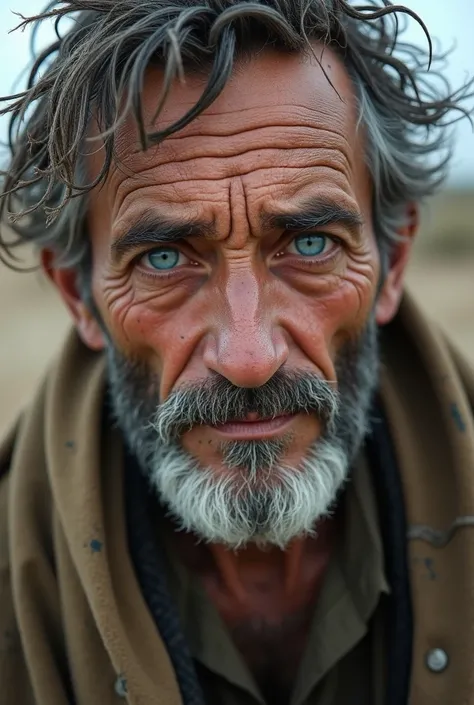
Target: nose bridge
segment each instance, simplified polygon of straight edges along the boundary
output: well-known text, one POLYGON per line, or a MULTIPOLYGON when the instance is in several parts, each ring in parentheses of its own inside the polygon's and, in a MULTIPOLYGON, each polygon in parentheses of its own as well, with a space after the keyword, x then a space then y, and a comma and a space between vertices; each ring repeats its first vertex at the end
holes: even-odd
POLYGON ((266 294, 264 283, 254 267, 242 266, 230 266, 222 291, 225 303, 223 319, 218 322, 214 332, 215 340, 215 350, 211 366, 215 371, 224 376, 237 386, 248 387, 260 386, 269 380, 286 360, 286 345, 278 328, 277 319, 266 294))
POLYGON ((225 286, 225 298, 229 321, 229 327, 237 333, 246 329, 250 332, 257 329, 262 318, 263 310, 263 282, 259 280, 258 273, 252 269, 242 268, 235 271, 230 270, 227 279, 225 286))

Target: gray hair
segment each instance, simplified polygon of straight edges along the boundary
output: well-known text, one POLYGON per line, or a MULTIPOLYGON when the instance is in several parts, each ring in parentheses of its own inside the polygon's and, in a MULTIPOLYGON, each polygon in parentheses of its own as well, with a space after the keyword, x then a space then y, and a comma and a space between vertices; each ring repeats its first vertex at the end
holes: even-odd
POLYGON ((370 5, 354 6, 344 0, 172 0, 64 0, 51 3, 42 14, 22 20, 20 28, 33 23, 35 31, 43 20, 55 19, 57 41, 37 56, 30 73, 26 91, 1 99, 8 104, 0 112, 10 117, 9 143, 10 159, 4 171, 0 196, 0 221, 9 216, 15 238, 0 234, 0 259, 14 266, 16 247, 26 242, 54 251, 57 266, 76 266, 86 290, 91 268, 89 239, 85 222, 88 192, 104 181, 115 157, 116 131, 130 110, 137 121, 142 150, 159 143, 191 122, 216 99, 226 85, 237 57, 250 56, 265 45, 281 51, 312 53, 311 42, 317 41, 333 48, 342 59, 352 79, 359 108, 359 121, 367 135, 367 163, 373 184, 373 225, 382 255, 386 257, 406 216, 407 204, 421 202, 444 181, 451 151, 451 131, 446 127, 460 117, 470 116, 464 102, 472 97, 472 81, 453 91, 442 75, 443 56, 433 54, 430 36, 421 19, 407 7, 393 5, 387 0, 373 0, 370 5), (164 68, 164 86, 155 111, 158 117, 174 80, 186 71, 206 72, 207 84, 195 105, 173 124, 160 131, 147 133, 142 115, 141 90, 145 70, 151 63, 164 68), (92 105, 104 143, 105 158, 99 175, 88 184, 82 162, 92 105), (427 35, 428 50, 400 41, 407 16, 415 18, 427 35), (74 18, 74 24, 62 35, 60 26, 62 18, 74 18))

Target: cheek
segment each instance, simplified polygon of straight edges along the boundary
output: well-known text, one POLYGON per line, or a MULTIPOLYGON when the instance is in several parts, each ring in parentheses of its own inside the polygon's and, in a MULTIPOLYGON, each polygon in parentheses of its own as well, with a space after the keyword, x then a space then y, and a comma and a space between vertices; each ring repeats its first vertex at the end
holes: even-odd
POLYGON ((333 357, 337 354, 340 347, 349 339, 357 338, 363 331, 367 324, 375 303, 376 285, 376 273, 373 269, 370 276, 362 275, 360 270, 349 268, 340 286, 326 302, 325 306, 328 331, 331 341, 330 349, 333 357))
MULTIPOLYGON (((174 280, 159 287, 152 281, 138 285, 132 275, 107 273, 95 275, 94 289, 101 314, 115 344, 124 355, 142 360, 161 377, 161 394, 163 399, 178 379, 194 380, 208 376, 202 352, 210 326, 217 334, 227 319, 223 313, 223 292, 203 282, 200 277, 184 277, 182 282, 174 280)), ((334 378, 334 362, 339 348, 347 339, 356 337, 364 329, 374 301, 377 277, 377 262, 373 252, 366 251, 347 259, 339 273, 325 277, 309 277, 306 289, 273 277, 262 298, 265 302, 263 317, 272 326, 280 327, 287 338, 290 351, 288 365, 295 368, 308 367, 308 361, 329 379, 334 378)))
MULTIPOLYGON (((204 334, 205 304, 201 291, 196 294, 200 282, 188 283, 182 285, 174 281, 167 286, 160 285, 159 290, 153 282, 136 286, 132 277, 124 275, 114 277, 109 274, 96 284, 97 299, 106 326, 115 344, 125 356, 141 360, 161 378, 161 397, 166 396, 165 391, 169 389, 189 361, 204 334)), ((202 372, 198 370, 196 377, 202 372)))
POLYGON ((153 300, 149 301, 137 301, 118 303, 110 312, 110 325, 111 333, 119 345, 123 346, 128 354, 134 356, 139 356, 150 361, 155 369, 158 364, 160 374, 166 360, 172 359, 176 360, 182 356, 193 336, 199 318, 194 317, 187 312, 186 307, 181 307, 172 311, 165 310, 155 305, 153 300))
POLYGON ((302 296, 295 292, 292 298, 291 306, 286 309, 285 324, 292 339, 296 342, 297 346, 314 365, 321 370, 326 379, 335 379, 334 362, 341 347, 347 340, 357 338, 365 328, 374 305, 378 272, 376 262, 367 254, 357 259, 353 257, 339 276, 331 277, 331 281, 324 289, 302 296))

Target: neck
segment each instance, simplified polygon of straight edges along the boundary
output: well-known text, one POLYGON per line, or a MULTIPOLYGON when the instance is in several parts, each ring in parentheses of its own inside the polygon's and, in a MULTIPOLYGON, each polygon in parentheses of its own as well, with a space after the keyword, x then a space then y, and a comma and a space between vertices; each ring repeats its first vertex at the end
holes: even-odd
POLYGON ((172 531, 172 540, 177 554, 192 574, 199 578, 204 589, 230 633, 234 642, 269 701, 275 702, 275 688, 286 697, 290 692, 305 648, 314 609, 337 537, 340 523, 337 512, 335 517, 320 522, 313 536, 295 540, 284 550, 274 547, 264 549, 252 544, 236 552, 218 544, 204 545, 191 535, 172 531))
POLYGON ((173 542, 180 558, 190 571, 200 577, 211 597, 218 607, 231 606, 230 611, 241 617, 255 615, 263 618, 270 612, 284 614, 288 609, 295 608, 307 601, 311 595, 314 599, 318 592, 334 547, 339 524, 336 517, 320 522, 314 535, 294 540, 285 550, 275 547, 261 548, 253 543, 239 550, 232 550, 220 544, 205 545, 196 541, 194 535, 177 532, 173 532, 173 542))

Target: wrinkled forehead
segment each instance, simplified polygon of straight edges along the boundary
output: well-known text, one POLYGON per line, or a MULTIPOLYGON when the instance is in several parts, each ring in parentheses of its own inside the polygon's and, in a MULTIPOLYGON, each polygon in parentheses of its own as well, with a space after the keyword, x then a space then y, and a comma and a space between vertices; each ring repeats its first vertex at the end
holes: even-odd
MULTIPOLYGON (((250 181, 265 163, 271 149, 280 151, 264 177, 269 179, 267 192, 273 194, 281 187, 282 197, 308 188, 314 179, 328 180, 332 189, 359 200, 356 192, 367 180, 364 170, 363 140, 357 129, 357 106, 352 82, 342 61, 333 50, 315 44, 314 55, 289 54, 269 50, 237 62, 231 78, 215 101, 188 125, 159 144, 142 151, 136 120, 130 114, 116 133, 115 150, 118 162, 112 164, 105 185, 100 191, 100 214, 108 206, 111 221, 122 219, 124 198, 147 198, 149 206, 158 203, 164 208, 179 203, 184 213, 187 206, 188 187, 194 189, 189 201, 190 217, 200 217, 196 210, 196 189, 209 188, 233 175, 244 175, 250 181), (288 174, 292 169, 291 178, 280 179, 278 174, 286 165, 288 174), (176 195, 169 191, 176 184, 176 195)), ((208 77, 206 73, 187 73, 183 81, 174 84, 159 117, 154 119, 163 88, 163 72, 157 68, 150 68, 146 74, 142 94, 143 122, 147 133, 164 129, 183 117, 200 99, 208 77)), ((94 155, 88 157, 88 171, 94 177, 102 165, 103 153, 97 149, 94 155)), ((125 219, 138 210, 135 204, 127 212, 125 219)))
MULTIPOLYGON (((139 168, 143 160, 156 158, 158 152, 164 154, 174 151, 176 138, 208 136, 215 130, 217 134, 231 136, 238 132, 244 133, 247 127, 256 128, 259 124, 298 125, 328 130, 327 141, 332 131, 344 137, 354 152, 362 147, 360 134, 357 129, 358 117, 353 84, 341 59, 333 49, 314 43, 314 55, 278 52, 268 49, 253 57, 243 57, 237 60, 232 76, 216 100, 201 114, 175 135, 164 140, 157 149, 152 144, 145 153, 141 148, 138 128, 135 118, 130 114, 116 131, 115 152, 118 161, 133 170, 134 166, 139 168)), ((181 118, 198 103, 210 74, 203 68, 194 72, 187 71, 182 81, 175 81, 158 118, 154 119, 163 89, 163 70, 151 66, 147 72, 141 96, 144 125, 148 133, 163 130, 181 118)), ((95 142, 95 148, 88 150, 88 174, 95 174, 102 164, 103 154, 95 142)), ((91 127, 92 137, 98 133, 94 123, 91 127)), ((115 161, 111 167, 111 174, 118 167, 115 161)))

